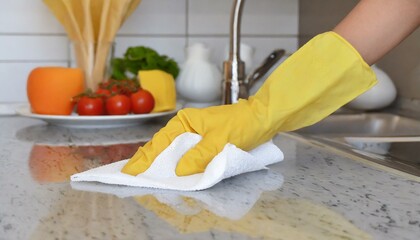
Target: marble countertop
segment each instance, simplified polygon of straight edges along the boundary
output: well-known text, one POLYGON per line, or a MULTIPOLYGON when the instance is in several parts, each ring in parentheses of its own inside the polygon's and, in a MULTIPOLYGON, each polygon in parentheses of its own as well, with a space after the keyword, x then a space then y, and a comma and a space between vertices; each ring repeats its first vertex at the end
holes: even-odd
POLYGON ((74 173, 129 157, 164 124, 164 120, 145 123, 137 127, 102 130, 67 129, 47 125, 41 121, 13 116, 2 116, 0 120, 0 226, 0 239, 382 239, 420 239, 420 183, 362 163, 284 134, 276 136, 274 142, 285 152, 285 160, 265 170, 241 175, 224 181, 207 190, 195 192, 181 192, 143 189, 113 188, 102 185, 82 186, 69 183, 69 176, 74 173), (135 191, 135 196, 126 193, 135 191))

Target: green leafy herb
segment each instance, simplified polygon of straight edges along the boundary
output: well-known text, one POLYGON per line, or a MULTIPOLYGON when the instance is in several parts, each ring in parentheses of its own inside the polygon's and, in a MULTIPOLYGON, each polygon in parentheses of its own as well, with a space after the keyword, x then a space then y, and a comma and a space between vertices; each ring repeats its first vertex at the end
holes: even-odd
POLYGON ((125 53, 123 58, 117 58, 113 59, 112 66, 112 78, 118 80, 125 79, 129 79, 128 74, 136 76, 139 70, 151 70, 158 69, 166 72, 172 75, 175 80, 179 73, 179 67, 176 61, 172 59, 165 55, 161 55, 154 50, 150 48, 142 46, 138 46, 134 47, 129 47, 125 53))

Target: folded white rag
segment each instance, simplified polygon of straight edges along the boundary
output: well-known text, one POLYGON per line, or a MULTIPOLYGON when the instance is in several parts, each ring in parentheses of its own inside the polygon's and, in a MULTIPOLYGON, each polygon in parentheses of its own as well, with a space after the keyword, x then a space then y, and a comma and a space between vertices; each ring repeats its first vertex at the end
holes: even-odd
POLYGON ((71 176, 71 181, 90 181, 110 184, 140 187, 144 187, 188 191, 202 190, 213 186, 224 179, 243 173, 265 169, 267 165, 282 161, 284 157, 280 149, 270 141, 263 144, 248 152, 243 151, 232 144, 226 144, 224 148, 208 165, 205 172, 188 176, 178 176, 174 173, 178 161, 186 152, 201 140, 201 135, 190 133, 184 133, 176 138, 155 160, 149 168, 144 173, 133 176, 127 174, 121 173, 121 170, 128 160, 124 160, 96 168, 80 173, 71 176))

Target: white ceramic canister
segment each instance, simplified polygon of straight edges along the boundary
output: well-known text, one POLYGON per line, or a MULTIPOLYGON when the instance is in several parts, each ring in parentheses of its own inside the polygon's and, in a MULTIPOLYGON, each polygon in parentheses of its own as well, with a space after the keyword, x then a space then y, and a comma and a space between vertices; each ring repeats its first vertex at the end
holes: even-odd
POLYGON ((376 75, 378 81, 376 85, 346 105, 352 109, 363 110, 371 110, 380 109, 388 106, 396 99, 397 93, 396 88, 393 82, 390 78, 384 71, 380 69, 376 65, 372 65, 372 69, 376 75))
POLYGON ((181 96, 185 98, 187 101, 199 103, 211 103, 216 101, 220 101, 222 88, 221 87, 222 76, 220 71, 216 66, 216 65, 210 62, 210 49, 201 43, 197 43, 190 46, 186 49, 186 53, 187 57, 185 62, 181 67, 181 71, 176 83, 177 90, 181 96))

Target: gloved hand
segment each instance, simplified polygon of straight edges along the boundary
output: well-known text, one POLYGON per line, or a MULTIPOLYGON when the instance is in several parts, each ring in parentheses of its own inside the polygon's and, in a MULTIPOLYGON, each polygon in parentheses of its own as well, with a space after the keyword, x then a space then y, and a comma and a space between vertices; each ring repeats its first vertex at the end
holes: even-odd
POLYGON ((258 92, 247 100, 240 100, 237 104, 217 106, 201 109, 186 109, 182 110, 144 146, 139 149, 122 170, 123 173, 134 175, 144 172, 158 155, 179 135, 185 132, 198 133, 204 138, 181 158, 176 169, 176 175, 183 176, 203 172, 209 162, 222 150, 226 143, 231 143, 246 151, 250 150, 272 138, 275 134, 281 131, 290 131, 313 124, 327 116, 371 87, 376 83, 375 75, 356 50, 345 40, 333 31, 318 35, 311 40, 290 57, 271 74, 258 92))

